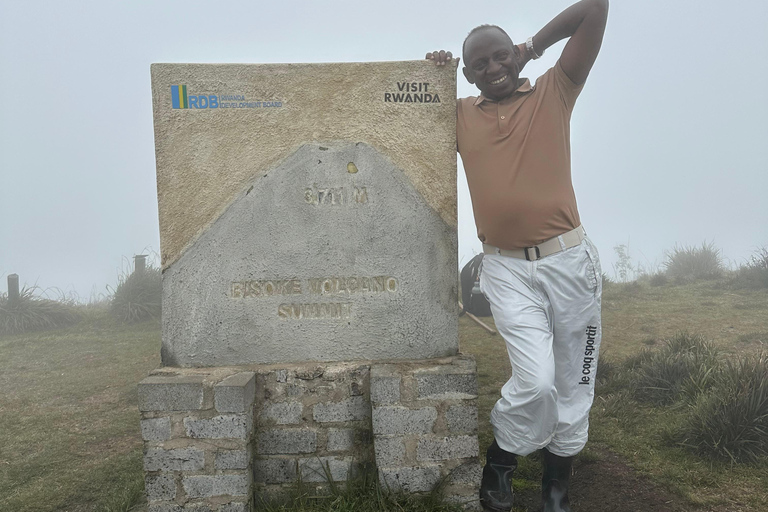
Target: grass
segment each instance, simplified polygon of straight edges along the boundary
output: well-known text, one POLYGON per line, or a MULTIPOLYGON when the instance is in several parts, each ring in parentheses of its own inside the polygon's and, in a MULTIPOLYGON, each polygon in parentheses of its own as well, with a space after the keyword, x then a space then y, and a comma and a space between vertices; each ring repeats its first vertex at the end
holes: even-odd
POLYGON ((680 333, 655 350, 645 350, 624 360, 621 365, 608 361, 608 375, 602 382, 605 386, 600 397, 604 412, 625 426, 632 426, 633 410, 638 405, 635 401, 658 406, 669 405, 679 421, 678 425, 670 425, 666 435, 668 441, 687 448, 704 457, 741 462, 759 463, 768 453, 768 356, 764 353, 742 356, 724 362, 719 351, 702 336, 680 333))
POLYGON ((0 401, 0 510, 11 512, 41 512, 65 510, 70 512, 123 510, 143 494, 142 451, 135 386, 138 381, 159 364, 159 323, 152 322, 122 327, 103 314, 90 316, 89 320, 67 329, 0 337, 0 385, 3 391, 0 401))
POLYGON ((161 311, 162 279, 161 272, 158 267, 150 265, 143 270, 120 276, 111 300, 111 314, 124 323, 134 323, 159 318, 161 311))
POLYGON ((683 331, 666 341, 662 348, 638 356, 639 362, 632 361, 629 366, 635 369, 630 387, 636 399, 656 405, 668 405, 682 398, 694 401, 697 396, 712 387, 717 376, 720 353, 715 346, 700 335, 692 335, 683 331))
POLYGON ((721 251, 716 249, 713 243, 704 243, 700 246, 676 246, 668 253, 664 264, 667 276, 677 282, 691 282, 699 280, 717 279, 723 275, 724 270, 721 251))
MULTIPOLYGON (((677 285, 672 284, 652 285, 648 282, 612 283, 606 287, 603 297, 603 337, 595 403, 591 413, 590 441, 586 450, 589 459, 605 447, 617 453, 638 472, 672 495, 679 510, 762 511, 768 498, 768 463, 764 458, 749 464, 736 464, 729 459, 693 453, 688 445, 674 434, 681 430, 693 404, 685 402, 679 406, 659 406, 634 400, 634 391, 627 388, 630 370, 642 367, 658 352, 675 349, 684 352, 686 347, 697 346, 701 356, 708 358, 714 353, 722 360, 735 361, 740 357, 758 357, 768 340, 765 335, 768 324, 768 291, 749 289, 733 290, 723 278, 677 285), (685 331, 701 335, 678 335, 685 331)), ((499 395, 499 389, 509 376, 509 366, 502 340, 497 336, 491 336, 463 316, 459 321, 462 351, 476 355, 480 385, 479 410, 481 450, 490 443, 489 412, 499 395)), ((523 493, 536 491, 540 475, 534 459, 525 471, 516 473, 515 487, 523 493)), ((515 512, 533 512, 536 508, 520 508, 515 512)))
POLYGON ((763 247, 756 250, 747 263, 739 267, 732 275, 732 286, 736 288, 768 289, 768 247, 763 247))
MULTIPOLYGON (((135 385, 159 364, 160 329, 157 321, 122 325, 101 308, 90 312, 78 325, 52 331, 0 336, 0 482, 0 512, 89 511, 127 512, 142 501, 143 480, 135 385)), ((664 285, 611 283, 604 292, 604 332, 597 395, 591 417, 590 442, 579 460, 599 465, 604 447, 617 453, 635 469, 672 494, 684 510, 731 510, 758 512, 768 500, 768 465, 763 459, 747 464, 691 453, 692 438, 683 441, 674 436, 685 424, 685 417, 699 402, 673 407, 660 407, 637 401, 622 385, 628 367, 640 368, 653 352, 661 352, 678 332, 700 333, 726 361, 742 356, 758 357, 768 342, 768 292, 764 289, 734 289, 716 280, 682 285, 664 285)), ((481 451, 492 441, 488 415, 510 373, 502 338, 490 335, 466 317, 459 318, 462 351, 476 356, 479 375, 479 414, 481 451)), ((371 482, 322 498, 296 495, 291 509, 274 507, 269 512, 373 510, 438 512, 446 509, 438 503, 380 496, 371 482)), ((535 456, 521 459, 514 483, 517 492, 534 504, 539 487, 540 465, 535 456)), ((514 512, 533 512, 536 508, 522 505, 514 512)))
POLYGON ((705 456, 715 457, 734 462, 758 463, 768 455, 768 354, 762 353, 755 356, 749 356, 736 362, 729 361, 718 374, 711 393, 701 393, 681 427, 673 436, 680 444, 688 447, 705 456))
POLYGON ((752 333, 765 332, 768 325, 768 294, 763 290, 749 289, 733 290, 725 280, 701 281, 681 286, 669 286, 653 287, 643 282, 628 284, 614 283, 603 291, 603 307, 604 347, 616 361, 622 361, 645 348, 644 340, 659 340, 672 338, 681 331, 700 334, 712 341, 725 357, 744 352, 758 352, 762 345, 758 343, 739 343, 739 338, 752 333))
POLYGON ((407 495, 388 492, 380 486, 374 469, 370 467, 347 485, 337 485, 326 486, 318 493, 316 487, 298 483, 288 497, 275 504, 265 503, 257 504, 257 510, 264 512, 418 512, 458 512, 457 507, 443 502, 439 485, 432 493, 425 495, 407 495))
POLYGON ((19 292, 19 298, 13 304, 9 299, 7 294, 0 295, 0 334, 14 334, 32 331, 64 327, 76 323, 80 318, 79 309, 69 300, 51 300, 41 296, 42 290, 35 286, 29 287, 24 286, 19 292))

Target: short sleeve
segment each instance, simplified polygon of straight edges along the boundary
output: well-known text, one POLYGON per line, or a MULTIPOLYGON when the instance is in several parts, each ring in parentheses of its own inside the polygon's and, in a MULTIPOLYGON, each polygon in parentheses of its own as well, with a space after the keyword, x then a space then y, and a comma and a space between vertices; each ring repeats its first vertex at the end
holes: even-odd
POLYGON ((464 136, 467 132, 467 115, 477 98, 475 97, 468 97, 464 98, 458 98, 456 106, 457 111, 456 128, 456 149, 458 153, 461 153, 462 145, 461 143, 464 138, 464 136))
POLYGON ((559 59, 554 68, 554 81, 562 100, 569 112, 573 110, 576 101, 584 86, 584 84, 575 84, 566 74, 562 68, 560 61, 559 59))

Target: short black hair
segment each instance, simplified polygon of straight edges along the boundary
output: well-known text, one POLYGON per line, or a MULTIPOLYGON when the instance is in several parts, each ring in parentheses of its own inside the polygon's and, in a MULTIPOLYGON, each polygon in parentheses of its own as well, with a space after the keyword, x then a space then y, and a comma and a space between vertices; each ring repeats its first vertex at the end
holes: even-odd
POLYGON ((466 42, 474 33, 484 29, 492 28, 501 31, 510 41, 510 43, 514 44, 511 38, 504 29, 496 25, 490 24, 482 24, 472 29, 465 38, 462 47, 462 57, 466 64, 465 50, 466 42))

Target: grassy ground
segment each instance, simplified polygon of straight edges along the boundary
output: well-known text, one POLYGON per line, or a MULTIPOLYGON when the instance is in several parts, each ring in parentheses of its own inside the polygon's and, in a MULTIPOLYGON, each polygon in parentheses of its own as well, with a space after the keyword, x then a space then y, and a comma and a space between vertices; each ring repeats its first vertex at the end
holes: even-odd
MULTIPOLYGON (((0 337, 0 512, 37 511, 125 511, 142 498, 143 481, 135 386, 159 361, 160 332, 157 321, 124 327, 93 314, 88 321, 64 330, 0 337)), ((764 510, 768 497, 768 464, 743 466, 702 459, 668 442, 667 435, 685 412, 679 408, 653 408, 631 404, 613 390, 600 387, 592 415, 591 440, 576 465, 574 502, 578 511, 733 511, 748 512, 764 510)), ((604 293, 603 359, 618 362, 682 330, 700 333, 717 343, 729 357, 756 352, 768 345, 768 291, 734 291, 712 282, 682 286, 612 285, 604 293)), ((510 370, 501 338, 487 333, 466 317, 460 319, 461 350, 477 356, 480 385, 480 447, 490 444, 489 413, 510 370)), ((538 511, 539 462, 531 456, 522 462, 514 484, 520 498, 516 512, 538 511)), ((348 500, 361 498, 354 495, 332 507, 315 508, 307 504, 290 510, 363 510, 348 500)), ((416 510, 411 506, 393 503, 377 510, 416 510)))
MULTIPOLYGON (((763 511, 768 500, 768 462, 758 465, 732 465, 695 456, 668 441, 668 433, 680 422, 685 411, 679 408, 655 408, 637 405, 613 390, 598 387, 597 396, 591 415, 590 443, 575 468, 591 474, 590 486, 611 486, 624 468, 617 468, 613 455, 619 455, 619 464, 625 464, 640 477, 635 483, 636 491, 650 496, 663 495, 668 510, 763 511), (607 462, 613 474, 598 474, 607 462)), ((615 284, 606 288, 603 298, 603 339, 600 358, 616 363, 644 349, 657 347, 662 339, 684 330, 701 334, 715 342, 728 357, 757 352, 768 347, 768 291, 735 291, 724 288, 717 282, 704 282, 689 285, 652 287, 647 284, 615 284)), ((476 355, 480 381, 480 446, 487 446, 493 438, 488 423, 490 409, 498 396, 500 387, 509 375, 509 367, 503 343, 499 336, 491 336, 469 319, 461 318, 460 325, 461 350, 476 355)), ((540 464, 533 458, 523 465, 515 484, 521 495, 520 512, 536 510, 540 464)), ((597 489, 593 487, 592 497, 586 496, 583 502, 590 511, 603 509, 598 501, 591 502, 597 489)), ((612 502, 613 510, 663 510, 659 508, 634 508, 612 502)), ((620 498, 618 491, 612 497, 620 498)))
POLYGON ((120 505, 143 493, 139 423, 135 384, 159 364, 159 326, 158 322, 122 327, 105 320, 92 319, 66 330, 0 337, 0 510, 10 512, 120 510, 120 505))

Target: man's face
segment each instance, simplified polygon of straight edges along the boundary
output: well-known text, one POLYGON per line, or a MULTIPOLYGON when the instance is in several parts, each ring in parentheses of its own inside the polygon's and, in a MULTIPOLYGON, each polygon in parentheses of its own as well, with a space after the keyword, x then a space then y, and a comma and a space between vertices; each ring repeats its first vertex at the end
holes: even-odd
POLYGON ((492 27, 479 30, 471 35, 466 42, 464 54, 465 66, 462 71, 469 82, 475 84, 484 96, 490 99, 499 100, 510 96, 518 88, 519 68, 517 54, 518 50, 504 33, 492 27))

